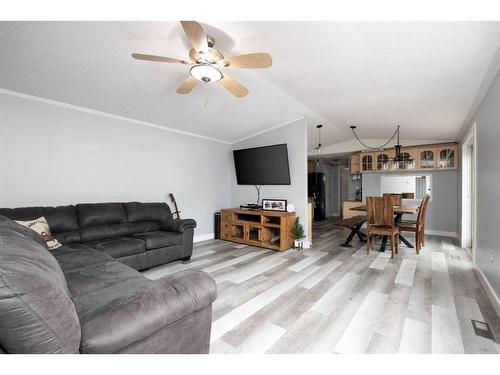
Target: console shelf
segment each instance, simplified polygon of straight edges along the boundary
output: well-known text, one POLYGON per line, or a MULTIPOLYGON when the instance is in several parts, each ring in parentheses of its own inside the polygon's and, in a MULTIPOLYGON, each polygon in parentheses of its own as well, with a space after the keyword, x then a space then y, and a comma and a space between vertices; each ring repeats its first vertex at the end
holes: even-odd
POLYGON ((294 241, 291 231, 295 218, 295 212, 283 212, 259 210, 227 209, 221 210, 221 239, 270 249, 279 251, 283 251, 293 246, 294 241))

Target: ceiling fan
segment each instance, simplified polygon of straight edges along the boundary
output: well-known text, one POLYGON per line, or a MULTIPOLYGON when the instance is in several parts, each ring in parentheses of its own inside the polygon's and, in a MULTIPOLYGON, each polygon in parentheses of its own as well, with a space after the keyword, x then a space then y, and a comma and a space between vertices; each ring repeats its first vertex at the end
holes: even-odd
POLYGON ((225 58, 223 54, 218 50, 214 48, 215 41, 212 37, 207 35, 201 25, 194 21, 181 21, 182 26, 193 48, 189 52, 189 61, 160 56, 134 53, 132 57, 136 59, 142 60, 172 63, 178 63, 190 66, 190 76, 180 85, 176 91, 179 94, 187 94, 191 92, 198 82, 208 83, 215 82, 219 82, 229 91, 234 95, 239 98, 246 96, 249 92, 247 88, 224 72, 223 74, 220 68, 252 69, 267 68, 272 66, 272 57, 267 53, 254 53, 246 54, 225 58))

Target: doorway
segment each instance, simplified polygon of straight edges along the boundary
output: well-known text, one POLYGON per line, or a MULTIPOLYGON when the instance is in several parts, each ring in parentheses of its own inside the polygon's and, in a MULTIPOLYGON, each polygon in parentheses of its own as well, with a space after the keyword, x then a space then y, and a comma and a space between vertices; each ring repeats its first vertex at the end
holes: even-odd
POLYGON ((462 214, 461 247, 466 248, 474 261, 476 256, 475 252, 476 246, 475 236, 476 214, 476 195, 475 191, 476 181, 476 124, 475 122, 462 145, 462 214))

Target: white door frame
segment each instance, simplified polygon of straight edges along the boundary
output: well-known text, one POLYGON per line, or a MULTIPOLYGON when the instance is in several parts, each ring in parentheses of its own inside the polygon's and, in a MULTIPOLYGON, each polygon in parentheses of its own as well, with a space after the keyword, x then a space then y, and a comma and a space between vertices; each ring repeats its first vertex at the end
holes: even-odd
POLYGON ((474 262, 476 261, 476 219, 477 195, 476 191, 477 171, 477 157, 476 124, 475 121, 466 137, 465 137, 461 147, 462 161, 462 180, 461 205, 462 209, 461 218, 461 246, 465 248, 471 247, 471 256, 474 262), (471 205, 469 206, 469 199, 471 199, 471 205))

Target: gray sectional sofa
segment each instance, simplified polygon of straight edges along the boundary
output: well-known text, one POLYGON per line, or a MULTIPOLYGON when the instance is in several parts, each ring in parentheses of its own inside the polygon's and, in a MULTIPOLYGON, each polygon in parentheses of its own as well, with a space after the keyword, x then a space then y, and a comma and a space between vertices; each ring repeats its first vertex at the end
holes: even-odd
POLYGON ((212 303, 216 297, 216 284, 206 273, 194 271, 183 271, 153 281, 146 278, 136 270, 191 256, 194 221, 174 221, 167 206, 160 203, 151 204, 134 202, 59 207, 0 209, 0 253, 0 353, 207 353, 209 349, 212 303), (45 216, 56 238, 64 245, 50 252, 41 237, 35 232, 14 222, 11 218, 22 220, 34 219, 45 216))
POLYGON ((177 260, 188 260, 192 254, 194 229, 197 223, 192 219, 174 220, 169 207, 166 203, 151 203, 130 202, 126 203, 107 203, 79 204, 75 206, 41 207, 0 208, 0 214, 14 220, 30 220, 45 217, 50 227, 53 236, 63 245, 78 243, 82 243, 116 259, 125 264, 137 270, 143 270, 147 268, 177 260))

